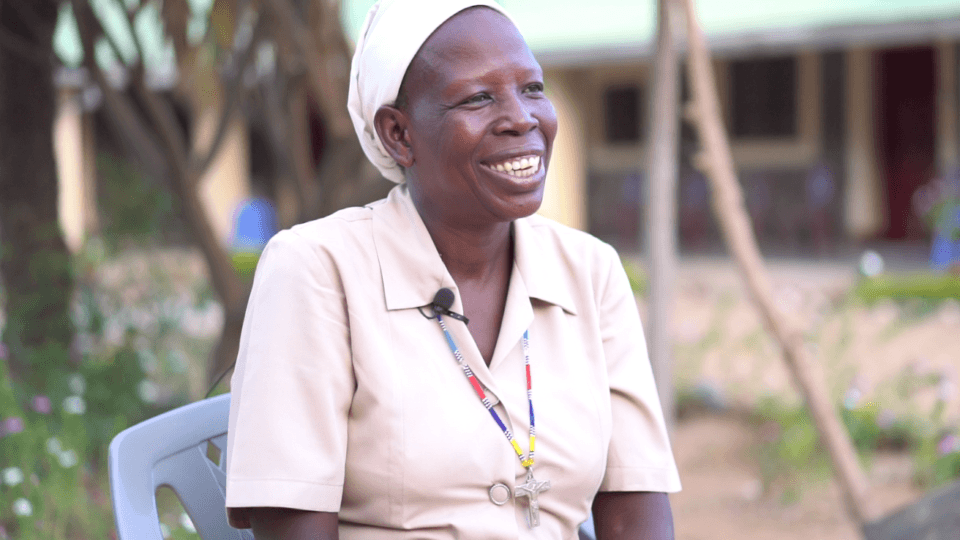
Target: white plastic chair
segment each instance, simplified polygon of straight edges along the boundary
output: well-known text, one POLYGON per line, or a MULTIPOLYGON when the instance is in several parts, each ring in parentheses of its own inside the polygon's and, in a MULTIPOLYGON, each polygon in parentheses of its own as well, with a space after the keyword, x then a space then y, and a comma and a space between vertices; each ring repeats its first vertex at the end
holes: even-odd
MULTIPOLYGON (((162 540, 155 494, 160 487, 168 487, 176 494, 203 540, 254 540, 251 531, 232 529, 227 522, 225 508, 225 459, 230 396, 226 394, 187 405, 165 413, 124 430, 112 440, 109 450, 109 472, 112 501, 119 540, 162 540)), ((591 521, 580 529, 580 539, 594 539, 591 521)))
POLYGON ((202 540, 254 540, 251 531, 233 529, 228 525, 225 510, 225 461, 230 395, 222 395, 173 410, 126 429, 114 438, 109 447, 109 473, 113 506, 119 540, 162 540, 155 494, 160 487, 168 487, 177 495, 202 540))

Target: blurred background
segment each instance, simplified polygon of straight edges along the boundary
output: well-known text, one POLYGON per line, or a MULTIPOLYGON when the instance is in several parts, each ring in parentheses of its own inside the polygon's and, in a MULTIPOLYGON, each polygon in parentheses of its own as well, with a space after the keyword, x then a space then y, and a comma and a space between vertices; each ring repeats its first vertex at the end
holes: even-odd
MULTIPOLYGON (((207 395, 235 358, 246 298, 260 249, 276 230, 382 197, 391 186, 365 161, 345 110, 352 45, 371 0, 0 0, 0 463, 0 538, 104 539, 113 533, 105 466, 107 443, 126 426, 207 395)), ((957 376, 960 365, 960 5, 954 0, 698 0, 697 9, 711 49, 722 110, 754 232, 769 263, 778 308, 799 324, 872 481, 871 495, 886 512, 960 476, 957 376)), ((773 341, 749 302, 718 230, 693 128, 682 123, 678 164, 676 236, 680 255, 670 331, 677 422, 670 428, 685 490, 672 498, 678 538, 858 538, 859 531, 843 512, 823 449, 773 341)), ((656 3, 652 0, 503 0, 543 66, 560 122, 542 214, 611 242, 622 254, 646 322, 646 281, 643 223, 656 3)), ((160 500, 164 534, 174 538, 197 537, 171 493, 160 500)), ((212 392, 229 392, 229 374, 212 392)))

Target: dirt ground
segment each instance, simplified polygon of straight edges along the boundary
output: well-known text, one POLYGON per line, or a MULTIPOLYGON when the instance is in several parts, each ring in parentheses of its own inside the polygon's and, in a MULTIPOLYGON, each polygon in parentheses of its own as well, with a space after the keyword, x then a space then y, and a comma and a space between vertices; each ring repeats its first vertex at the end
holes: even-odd
MULTIPOLYGON (((729 412, 753 408, 761 397, 772 397, 788 403, 800 401, 776 346, 765 333, 755 311, 745 295, 734 265, 724 258, 685 258, 680 265, 671 327, 675 346, 674 370, 678 388, 710 388, 722 411, 688 416, 679 421, 671 436, 684 490, 671 497, 678 540, 752 539, 859 540, 859 531, 844 512, 840 492, 830 479, 809 478, 797 491, 799 496, 787 503, 776 489, 766 489, 757 450, 761 444, 759 430, 742 415, 729 412)), ((957 374, 960 370, 960 302, 945 302, 932 313, 917 314, 907 306, 884 302, 871 307, 843 305, 842 298, 856 280, 853 262, 775 261, 768 263, 779 308, 804 328, 832 397, 839 400, 853 393, 855 403, 873 402, 896 413, 926 414, 937 399, 946 403, 946 416, 960 424, 960 401, 957 390, 957 374), (896 398, 896 381, 904 372, 941 374, 942 384, 920 391, 908 401, 896 398)), ((923 495, 912 483, 913 463, 907 454, 874 455, 868 472, 871 482, 870 498, 883 515, 923 495)), ((187 311, 187 327, 205 329, 195 337, 213 339, 220 324, 216 313, 187 311)), ((189 276, 203 273, 200 259, 186 266, 182 254, 170 259, 189 276)), ((118 306, 138 303, 124 295, 118 306)), ((150 292, 126 287, 141 296, 150 292)), ((175 288, 174 293, 183 296, 189 291, 175 288)), ((203 387, 190 389, 202 396, 203 387)), ((203 381, 200 372, 190 380, 203 381)), ((186 280, 170 278, 175 284, 186 280)))
MULTIPOLYGON (((674 450, 683 483, 683 491, 671 496, 677 540, 755 539, 800 540, 857 540, 861 538, 855 524, 844 514, 840 492, 832 481, 812 480, 801 489, 800 501, 788 504, 781 502, 778 497, 763 493, 760 471, 753 456, 753 448, 759 443, 757 434, 745 421, 730 416, 705 415, 679 421, 673 436, 674 450)), ((876 458, 871 471, 871 499, 883 514, 918 499, 921 494, 910 482, 912 464, 906 455, 884 455, 876 458)))
MULTIPOLYGON (((946 402, 948 417, 960 416, 955 377, 960 367, 960 304, 948 302, 935 312, 916 317, 903 307, 892 303, 837 309, 838 300, 857 278, 852 263, 771 263, 769 267, 781 310, 805 328, 830 393, 839 399, 854 390, 854 400, 872 400, 898 413, 924 414, 938 398, 946 402), (893 389, 904 370, 942 374, 943 383, 906 401, 894 399, 893 389)), ((859 540, 859 530, 844 512, 840 491, 831 478, 804 480, 796 501, 786 502, 773 490, 765 490, 757 454, 760 434, 742 415, 721 412, 693 415, 680 420, 671 436, 684 490, 671 497, 678 540, 736 539, 789 539, 859 540)), ((677 277, 678 295, 672 324, 676 346, 675 373, 679 386, 707 386, 728 409, 751 407, 762 396, 774 396, 788 403, 799 399, 775 345, 766 336, 753 309, 746 298, 734 267, 726 260, 684 260, 677 277)), ((919 499, 922 493, 912 482, 913 462, 906 454, 875 454, 868 472, 871 483, 870 498, 883 515, 919 499)))

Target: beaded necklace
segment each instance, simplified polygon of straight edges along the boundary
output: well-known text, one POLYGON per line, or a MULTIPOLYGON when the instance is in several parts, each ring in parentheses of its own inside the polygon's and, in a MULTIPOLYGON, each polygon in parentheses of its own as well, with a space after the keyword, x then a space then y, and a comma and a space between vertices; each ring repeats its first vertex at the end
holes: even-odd
POLYGON ((524 358, 530 426, 529 435, 530 439, 529 450, 526 456, 511 432, 502 421, 472 370, 466 362, 442 318, 440 313, 436 313, 436 317, 454 356, 477 395, 516 452, 521 464, 527 470, 526 481, 515 488, 515 497, 527 497, 527 522, 529 527, 535 527, 539 525, 539 509, 538 496, 540 492, 548 490, 551 486, 549 481, 538 482, 533 475, 535 440, 535 418, 532 397, 532 384, 529 355, 529 344, 528 331, 525 331, 521 340, 524 358))

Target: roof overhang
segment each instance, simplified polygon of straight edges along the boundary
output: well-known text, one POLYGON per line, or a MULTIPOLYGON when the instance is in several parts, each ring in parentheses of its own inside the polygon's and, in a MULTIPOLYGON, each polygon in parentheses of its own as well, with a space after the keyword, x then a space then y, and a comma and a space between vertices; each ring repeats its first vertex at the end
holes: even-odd
MULTIPOLYGON (((728 57, 766 55, 799 50, 830 50, 857 46, 888 47, 960 39, 960 0, 696 0, 698 16, 714 54, 728 57)), ((642 60, 652 55, 656 15, 656 0, 594 0, 587 2, 568 0, 500 0, 515 21, 541 63, 550 67, 571 67, 642 60)), ((343 0, 343 21, 349 37, 354 38, 373 0, 343 0)))

